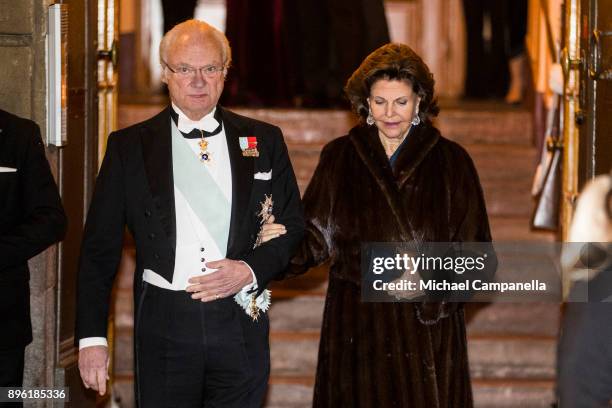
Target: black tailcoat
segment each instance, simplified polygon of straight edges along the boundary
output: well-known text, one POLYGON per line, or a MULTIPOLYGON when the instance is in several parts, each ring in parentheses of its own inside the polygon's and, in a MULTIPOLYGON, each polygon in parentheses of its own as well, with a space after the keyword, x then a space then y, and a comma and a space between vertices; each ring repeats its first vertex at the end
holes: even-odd
MULTIPOLYGON (((80 261, 77 301, 77 339, 88 337, 106 337, 110 294, 121 256, 125 225, 133 236, 136 248, 136 267, 134 283, 135 301, 137 306, 144 268, 152 270, 172 282, 175 259, 176 235, 175 208, 172 160, 170 107, 146 121, 113 133, 109 136, 106 154, 98 176, 85 228, 80 261)), ((298 188, 281 131, 278 127, 238 115, 220 107, 227 140, 232 174, 232 210, 226 258, 243 260, 254 270, 260 292, 286 267, 303 234, 303 219, 298 188), (273 213, 277 221, 287 226, 287 234, 253 249, 260 224, 259 212, 266 195, 271 195, 274 202, 273 213), (244 157, 240 148, 239 137, 256 136, 259 157, 244 157), (254 173, 272 170, 272 180, 254 179, 254 173)), ((255 323, 240 308, 248 352, 268 358, 268 319, 266 313, 255 323)))

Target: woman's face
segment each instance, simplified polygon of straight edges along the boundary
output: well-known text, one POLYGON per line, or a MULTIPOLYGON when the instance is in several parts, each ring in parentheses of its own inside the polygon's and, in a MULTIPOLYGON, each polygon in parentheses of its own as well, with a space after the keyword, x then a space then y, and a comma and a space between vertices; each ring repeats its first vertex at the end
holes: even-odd
POLYGON ((401 139, 407 132, 415 115, 420 98, 413 92, 412 87, 407 81, 399 80, 392 80, 380 79, 372 85, 368 101, 375 123, 381 135, 389 139, 401 139))

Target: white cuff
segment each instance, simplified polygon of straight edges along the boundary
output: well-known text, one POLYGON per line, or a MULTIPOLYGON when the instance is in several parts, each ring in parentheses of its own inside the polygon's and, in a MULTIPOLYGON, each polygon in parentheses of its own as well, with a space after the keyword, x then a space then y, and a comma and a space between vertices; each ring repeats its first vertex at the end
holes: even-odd
POLYGON ((103 337, 89 337, 87 338, 83 338, 79 340, 79 350, 80 350, 87 347, 98 346, 103 346, 108 347, 107 339, 103 337))
POLYGON ((252 282, 243 287, 239 293, 243 293, 248 296, 248 292, 252 292, 258 290, 257 279, 252 269, 249 264, 243 261, 239 261, 248 267, 251 272, 252 276, 252 282))

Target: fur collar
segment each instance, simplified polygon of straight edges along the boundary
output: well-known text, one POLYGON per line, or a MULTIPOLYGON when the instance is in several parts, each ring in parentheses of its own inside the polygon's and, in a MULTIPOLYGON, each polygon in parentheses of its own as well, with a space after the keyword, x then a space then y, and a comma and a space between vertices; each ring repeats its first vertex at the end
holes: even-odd
POLYGON ((349 138, 353 144, 359 156, 376 181, 383 193, 401 229, 404 240, 414 240, 422 243, 422 235, 417 233, 409 217, 404 214, 400 192, 414 171, 440 139, 439 131, 428 124, 422 124, 411 132, 408 139, 399 154, 394 170, 392 169, 381 142, 379 138, 377 128, 373 126, 358 125, 349 131, 349 138))

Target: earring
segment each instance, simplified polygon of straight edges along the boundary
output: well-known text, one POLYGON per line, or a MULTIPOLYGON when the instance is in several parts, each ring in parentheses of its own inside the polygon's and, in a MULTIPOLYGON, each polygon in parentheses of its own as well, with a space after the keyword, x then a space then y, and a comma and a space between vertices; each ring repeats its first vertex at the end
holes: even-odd
POLYGON ((369 109, 368 115, 366 119, 366 123, 370 126, 372 126, 375 122, 374 118, 372 114, 371 109, 369 109))
POLYGON ((411 123, 413 126, 417 126, 419 125, 421 121, 420 118, 417 113, 414 117, 411 123))

